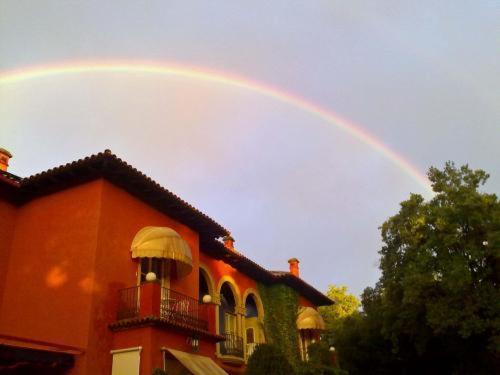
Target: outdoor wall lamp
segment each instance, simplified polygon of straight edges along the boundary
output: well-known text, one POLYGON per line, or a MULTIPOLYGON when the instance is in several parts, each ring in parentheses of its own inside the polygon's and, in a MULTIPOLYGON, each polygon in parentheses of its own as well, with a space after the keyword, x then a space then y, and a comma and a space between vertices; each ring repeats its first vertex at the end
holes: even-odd
POLYGON ((187 342, 191 347, 192 351, 195 352, 199 351, 199 339, 197 335, 193 335, 193 336, 187 338, 187 342))

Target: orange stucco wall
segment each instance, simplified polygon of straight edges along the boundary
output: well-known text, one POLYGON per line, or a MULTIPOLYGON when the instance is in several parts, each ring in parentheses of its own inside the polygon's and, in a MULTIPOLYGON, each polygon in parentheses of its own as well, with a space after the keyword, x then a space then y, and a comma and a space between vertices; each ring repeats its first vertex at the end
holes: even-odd
MULTIPOLYGON (((112 348, 117 349, 121 347, 113 346, 113 334, 107 329, 108 324, 116 320, 118 290, 124 288, 136 285, 137 281, 137 262, 132 260, 130 252, 130 245, 136 233, 145 226, 167 226, 178 232, 189 245, 192 252, 194 270, 198 267, 198 234, 193 230, 145 204, 124 191, 105 181, 102 190, 102 201, 95 262, 93 267, 94 275, 92 286, 93 300, 92 298, 90 329, 93 334, 89 336, 88 348, 110 348, 106 350, 87 351, 87 373, 106 374, 111 373, 111 357, 108 351, 112 348)), ((198 272, 194 272, 180 280, 172 280, 171 288, 192 297, 197 298, 198 286, 198 272)), ((136 341, 136 346, 141 346, 140 341, 136 341)), ((181 344, 186 343, 184 337, 181 344)))
MULTIPOLYGON (((201 249, 200 258, 200 263, 207 267, 214 281, 214 289, 218 292, 221 290, 217 289, 221 286, 221 279, 224 278, 234 282, 239 292, 239 298, 243 298, 245 291, 250 288, 256 289, 256 282, 252 279, 236 270, 236 269, 220 260, 216 260, 203 253, 203 249, 201 249)), ((244 304, 244 301, 239 300, 237 303, 244 304)))
POLYGON ((299 303, 298 301, 299 306, 310 307, 317 308, 317 306, 310 301, 304 297, 303 296, 299 296, 299 303))
POLYGON ((3 295, 6 280, 11 248, 11 243, 14 231, 16 221, 17 211, 16 207, 8 202, 0 199, 0 322, 1 320, 2 300, 1 296, 3 295))
MULTIPOLYGON (((2 201, 0 205, 0 215, 7 223, 0 232, 2 250, 0 267, 5 278, 1 301, 0 316, 0 334, 28 340, 37 340, 51 344, 79 349, 84 353, 76 356, 76 364, 71 374, 106 374, 111 372, 111 356, 109 352, 113 347, 113 334, 108 328, 109 323, 115 321, 119 289, 136 285, 137 279, 137 262, 131 259, 130 245, 135 234, 144 226, 168 226, 177 231, 188 243, 192 251, 194 270, 198 269, 198 234, 194 231, 145 204, 124 191, 103 180, 98 180, 33 200, 18 208, 2 201)), ((193 272, 181 280, 172 281, 171 288, 196 298, 198 291, 198 272, 193 272)), ((173 342, 170 346, 180 348, 186 343, 184 336, 177 344, 173 342)))
MULTIPOLYGON (((130 245, 136 233, 145 226, 168 226, 178 232, 191 248, 193 260, 193 272, 184 278, 171 280, 170 288, 194 298, 198 299, 199 263, 204 264, 214 281, 213 289, 218 293, 222 280, 231 280, 236 287, 237 305, 244 306, 243 296, 248 289, 257 289, 256 282, 225 263, 214 259, 200 251, 198 233, 137 199, 125 191, 101 179, 35 199, 19 207, 0 200, 0 267, 0 334, 28 340, 34 340, 75 349, 81 353, 75 357, 75 367, 70 371, 70 375, 97 374, 110 374, 112 361, 110 350, 142 346, 141 363, 141 375, 149 374, 152 368, 162 366, 161 346, 189 352, 186 334, 153 327, 134 328, 113 333, 108 327, 116 318, 119 289, 137 285, 137 261, 131 259, 130 245)), ((211 357, 233 373, 241 372, 242 367, 227 367, 216 359, 216 343, 201 339, 199 354, 211 357)), ((215 333, 215 307, 211 314, 210 330, 215 333)), ((301 296, 300 305, 314 306, 301 296)))
POLYGON ((96 181, 31 201, 18 209, 16 224, 11 243, 11 252, 8 263, 1 310, 0 333, 20 337, 84 348, 87 342, 90 314, 91 294, 86 291, 85 285, 92 269, 98 229, 101 183, 96 181))

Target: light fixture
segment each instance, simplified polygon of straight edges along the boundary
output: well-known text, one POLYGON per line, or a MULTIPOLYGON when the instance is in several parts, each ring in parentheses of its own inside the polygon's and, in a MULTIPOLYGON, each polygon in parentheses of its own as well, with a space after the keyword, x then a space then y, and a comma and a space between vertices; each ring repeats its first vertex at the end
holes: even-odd
POLYGON ((146 281, 151 282, 156 280, 157 278, 156 274, 153 272, 148 272, 145 277, 146 281))
POLYGON ((187 343, 191 346, 191 350, 194 352, 198 352, 199 350, 199 337, 196 335, 194 335, 187 338, 187 343))
POLYGON ((212 302, 212 298, 211 295, 207 294, 203 296, 202 299, 203 303, 210 303, 212 302))

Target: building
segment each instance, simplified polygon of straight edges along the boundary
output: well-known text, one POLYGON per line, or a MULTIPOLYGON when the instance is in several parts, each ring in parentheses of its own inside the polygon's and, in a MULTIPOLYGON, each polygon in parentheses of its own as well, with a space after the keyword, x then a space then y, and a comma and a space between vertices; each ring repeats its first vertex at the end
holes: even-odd
POLYGON ((26 178, 17 177, 7 170, 11 154, 0 148, 0 374, 77 374, 150 375, 153 369, 167 367, 169 374, 243 374, 246 360, 257 344, 266 340, 262 322, 266 312, 258 291, 258 283, 264 285, 285 284, 300 294, 297 323, 300 334, 300 348, 305 358, 309 343, 316 339, 324 325, 316 310, 317 306, 332 304, 328 298, 299 277, 298 259, 290 259, 290 272, 270 272, 238 252, 228 230, 113 154, 109 150, 26 178))

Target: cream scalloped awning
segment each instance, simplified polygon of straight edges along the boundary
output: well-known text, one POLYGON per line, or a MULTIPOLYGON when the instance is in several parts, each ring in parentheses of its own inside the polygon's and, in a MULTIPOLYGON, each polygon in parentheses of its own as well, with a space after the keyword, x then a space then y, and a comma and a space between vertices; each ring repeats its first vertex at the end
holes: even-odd
POLYGON ((149 226, 141 229, 135 236, 132 242, 131 248, 132 258, 160 258, 173 261, 172 265, 176 267, 177 276, 181 277, 189 274, 192 270, 192 258, 191 251, 188 245, 175 230, 167 227, 157 227, 149 226))
POLYGON ((311 329, 312 330, 325 330, 325 324, 321 316, 318 311, 311 307, 299 307, 299 311, 296 323, 299 330, 311 329))

